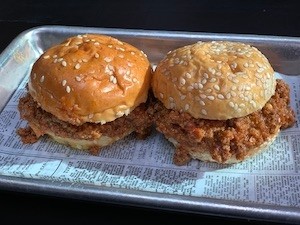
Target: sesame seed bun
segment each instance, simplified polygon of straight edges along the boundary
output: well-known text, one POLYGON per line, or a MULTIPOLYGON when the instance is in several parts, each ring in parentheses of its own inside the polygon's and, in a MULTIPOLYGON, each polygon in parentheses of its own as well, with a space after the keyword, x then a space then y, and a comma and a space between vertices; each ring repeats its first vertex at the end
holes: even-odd
POLYGON ((50 113, 59 119, 75 125, 80 125, 87 122, 103 124, 112 121, 129 113, 142 103, 146 102, 150 84, 151 66, 145 54, 134 46, 109 36, 93 34, 86 35, 80 35, 68 38, 60 44, 54 46, 45 51, 33 65, 28 85, 29 93, 42 109, 50 113))
POLYGON ((151 86, 156 100, 156 106, 157 114, 155 119, 156 129, 164 135, 175 147, 173 162, 177 165, 183 165, 193 159, 224 164, 230 164, 240 162, 264 149, 272 143, 278 135, 281 128, 286 128, 293 125, 295 118, 293 111, 289 106, 290 98, 288 85, 284 81, 275 79, 274 71, 267 58, 256 48, 245 43, 224 41, 214 41, 210 42, 200 42, 182 47, 169 52, 163 60, 159 62, 153 75, 151 86))
POLYGON ((163 103, 166 108, 188 113, 195 118, 209 119, 214 120, 223 120, 245 116, 262 108, 275 92, 276 83, 274 75, 274 71, 266 57, 256 48, 246 44, 237 42, 219 41, 201 42, 179 48, 169 52, 165 58, 158 65, 153 76, 152 85, 154 95, 163 103))

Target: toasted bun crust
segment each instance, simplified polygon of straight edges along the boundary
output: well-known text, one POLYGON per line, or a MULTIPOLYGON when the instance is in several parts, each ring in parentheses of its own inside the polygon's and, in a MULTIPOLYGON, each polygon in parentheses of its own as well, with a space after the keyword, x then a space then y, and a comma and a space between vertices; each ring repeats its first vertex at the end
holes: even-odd
POLYGON ((141 103, 146 101, 150 84, 151 66, 145 54, 134 46, 109 36, 93 34, 88 34, 71 37, 61 43, 46 50, 34 64, 33 66, 28 85, 30 94, 41 107, 46 111, 51 113, 61 120, 66 121, 72 124, 80 125, 86 122, 100 123, 104 124, 124 115, 127 115, 141 103))
MULTIPOLYGON (((212 156, 209 150, 210 149, 200 148, 196 148, 186 149, 188 152, 191 158, 199 160, 203 162, 213 162, 221 164, 233 164, 238 163, 244 161, 248 158, 257 154, 260 152, 264 151, 266 149, 274 142, 280 131, 280 128, 278 127, 276 132, 272 136, 268 137, 268 139, 259 146, 255 147, 251 149, 248 149, 247 153, 244 158, 240 159, 237 159, 236 155, 232 155, 230 158, 223 162, 220 162, 212 158, 212 156)), ((172 138, 168 138, 169 141, 177 148, 176 151, 180 151, 180 146, 176 140, 172 138)), ((182 165, 186 163, 185 160, 183 164, 181 163, 182 159, 180 157, 178 158, 174 157, 174 163, 177 165, 182 165)))
POLYGON ((265 56, 256 48, 246 44, 237 42, 219 41, 211 42, 200 42, 173 50, 158 64, 152 79, 152 86, 154 95, 163 103, 166 108, 190 113, 194 118, 198 118, 216 120, 224 120, 234 118, 242 117, 261 109, 270 98, 275 93, 276 83, 273 69, 265 56))

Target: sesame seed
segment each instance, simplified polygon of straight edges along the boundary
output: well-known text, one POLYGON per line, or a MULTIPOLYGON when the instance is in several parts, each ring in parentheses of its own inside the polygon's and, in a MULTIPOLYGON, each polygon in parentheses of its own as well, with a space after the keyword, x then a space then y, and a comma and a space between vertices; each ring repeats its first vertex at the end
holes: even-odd
POLYGON ((210 100, 214 100, 215 98, 215 97, 211 95, 206 97, 210 100))
POLYGON ((232 78, 232 82, 237 84, 238 83, 239 83, 238 79, 234 78, 233 80, 232 78))
POLYGON ((198 83, 194 83, 193 85, 194 89, 199 89, 199 84, 198 83))
POLYGON ((218 91, 220 90, 220 89, 219 85, 215 84, 217 85, 214 85, 214 89, 218 91))
POLYGON ((136 83, 138 81, 137 78, 133 78, 133 82, 136 83))
POLYGON ((203 85, 207 83, 207 80, 205 79, 204 78, 201 82, 203 85))
POLYGON ((63 61, 63 58, 60 58, 56 61, 59 62, 63 61))
POLYGON ((195 88, 192 86, 188 86, 187 89, 189 91, 191 91, 195 88))
POLYGON ((184 100, 186 97, 186 95, 181 95, 180 98, 182 100, 184 100))
POLYGON ((204 106, 205 104, 205 102, 201 100, 199 101, 200 105, 204 106))
POLYGON ((69 93, 70 93, 71 89, 69 86, 66 86, 66 92, 69 93))
POLYGON ((127 62, 128 66, 131 67, 134 65, 130 62, 127 62))
POLYGON ((109 57, 105 57, 104 60, 104 61, 108 63, 112 61, 113 60, 109 57))
POLYGON ((114 76, 112 74, 109 78, 110 82, 113 82, 114 78, 114 76))
POLYGON ((36 73, 33 74, 33 79, 36 79, 36 73))
POLYGON ((173 102, 170 103, 170 108, 175 108, 176 106, 177 105, 173 102))
POLYGON ((58 59, 56 57, 53 62, 53 63, 57 63, 58 59))
POLYGON ((94 58, 99 58, 99 54, 97 53, 96 52, 94 56, 96 57, 94 58))
POLYGON ((217 97, 220 99, 224 99, 225 98, 222 94, 218 94, 217 97))
POLYGON ((169 97, 169 101, 173 102, 174 100, 174 98, 173 97, 169 97))
POLYGON ((91 119, 94 117, 94 114, 89 114, 88 118, 91 119))
POLYGON ((234 97, 236 97, 237 94, 233 91, 230 91, 230 94, 234 97))
POLYGON ((249 66, 249 64, 248 63, 244 63, 243 67, 244 66, 246 68, 250 67, 249 66))
POLYGON ((47 59, 51 57, 48 55, 46 55, 42 58, 47 59))
POLYGON ((53 55, 52 58, 57 58, 57 55, 53 55))
POLYGON ((161 93, 159 94, 161 99, 165 98, 164 97, 163 93, 161 93))
POLYGON ((95 42, 94 44, 95 46, 99 46, 101 44, 99 42, 95 42))
POLYGON ((82 59, 82 61, 86 63, 87 62, 89 61, 86 59, 82 59))
POLYGON ((110 48, 114 47, 112 45, 108 45, 109 49, 110 48))
POLYGON ((113 77, 112 83, 115 84, 117 84, 117 80, 116 77, 113 77))
POLYGON ((118 55, 118 57, 123 58, 124 58, 124 55, 118 55))
POLYGON ((202 89, 203 87, 203 83, 202 85, 199 81, 198 85, 198 89, 202 89))
POLYGON ((226 99, 230 99, 231 98, 231 94, 229 93, 226 94, 226 99))
POLYGON ((79 58, 78 63, 82 63, 83 62, 81 58, 80 60, 79 58))
POLYGON ((234 62, 231 64, 231 68, 236 69, 237 68, 237 64, 238 63, 234 62))
POLYGON ((213 83, 216 82, 216 78, 211 78, 209 82, 213 83))
POLYGON ((207 111, 204 109, 202 109, 201 112, 202 114, 207 115, 207 111))
POLYGON ((204 73, 203 75, 207 80, 209 77, 207 73, 204 73))
POLYGON ((130 75, 130 70, 127 70, 126 73, 126 75, 130 75))
POLYGON ((66 67, 67 65, 66 61, 62 61, 61 65, 62 63, 62 66, 66 67))
POLYGON ((65 86, 67 82, 68 81, 64 80, 62 82, 62 86, 65 86))
POLYGON ((116 49, 124 52, 126 50, 124 48, 116 47, 116 49))
POLYGON ((209 72, 212 72, 210 73, 215 74, 216 72, 216 70, 212 68, 208 68, 209 72))
POLYGON ((135 52, 131 51, 130 53, 131 55, 135 55, 135 52))
POLYGON ((258 68, 257 71, 258 73, 262 73, 264 70, 264 68, 258 68))
POLYGON ((182 86, 185 85, 186 81, 185 79, 181 77, 180 79, 180 83, 182 86))
POLYGON ((203 100, 204 99, 207 97, 205 94, 200 94, 200 96, 203 100))
POLYGON ((256 103, 252 100, 250 102, 251 105, 252 103, 253 107, 256 107, 256 103))
POLYGON ((190 73, 186 73, 186 77, 189 78, 191 78, 192 77, 190 73))
POLYGON ((186 112, 189 108, 191 106, 188 104, 186 104, 184 108, 186 112))
POLYGON ((75 69, 79 69, 80 68, 80 64, 78 62, 75 66, 75 69))
POLYGON ((45 75, 41 76, 40 81, 41 83, 44 82, 45 77, 43 76, 45 75))
POLYGON ((229 106, 233 108, 235 107, 235 104, 233 102, 229 102, 229 106))
POLYGON ((81 77, 77 76, 75 76, 76 81, 79 81, 77 82, 81 81, 81 77))

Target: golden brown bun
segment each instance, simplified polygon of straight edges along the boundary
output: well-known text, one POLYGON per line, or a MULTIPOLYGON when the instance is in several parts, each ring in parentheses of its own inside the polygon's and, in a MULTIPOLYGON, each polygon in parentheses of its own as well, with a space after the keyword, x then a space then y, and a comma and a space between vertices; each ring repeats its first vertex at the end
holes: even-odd
POLYGON ((256 48, 246 44, 237 42, 219 41, 211 42, 200 42, 173 50, 159 63, 154 73, 152 81, 152 86, 155 97, 159 99, 167 109, 174 109, 183 112, 187 112, 195 118, 199 118, 217 120, 224 120, 234 118, 242 117, 261 109, 275 92, 276 83, 273 69, 265 56, 256 48))
MULTIPOLYGON (((247 150, 247 153, 244 158, 240 159, 236 159, 236 155, 233 154, 230 158, 223 162, 218 161, 212 158, 212 156, 210 152, 210 149, 204 148, 195 148, 185 149, 188 153, 191 158, 199 160, 203 162, 213 162, 221 164, 233 164, 238 163, 244 161, 250 157, 255 155, 265 150, 266 149, 274 142, 280 131, 279 125, 277 128, 277 132, 276 132, 271 136, 268 137, 266 141, 261 144, 262 145, 247 150)), ((187 163, 184 161, 182 162, 183 159, 180 157, 176 157, 175 153, 174 162, 177 165, 182 165, 187 163)), ((178 143, 175 139, 171 138, 167 139, 177 148, 176 151, 180 151, 180 147, 178 143)))
POLYGON ((66 121, 72 124, 80 125, 86 122, 100 123, 104 124, 124 115, 128 115, 136 107, 147 100, 148 92, 150 84, 151 66, 145 54, 134 46, 109 36, 92 34, 70 37, 60 44, 52 47, 46 51, 41 56, 34 64, 32 70, 28 87, 31 95, 40 106, 46 111, 54 115, 61 120, 66 121))
POLYGON ((111 137, 103 135, 98 138, 99 139, 92 140, 76 139, 72 138, 62 137, 55 135, 54 133, 48 132, 47 133, 51 138, 57 142, 71 147, 75 149, 90 151, 90 153, 92 153, 97 154, 102 147, 104 147, 108 146, 117 141, 129 135, 133 130, 132 131, 128 131, 124 133, 120 136, 115 136, 111 137), (97 149, 95 151, 94 147, 95 148, 97 149))

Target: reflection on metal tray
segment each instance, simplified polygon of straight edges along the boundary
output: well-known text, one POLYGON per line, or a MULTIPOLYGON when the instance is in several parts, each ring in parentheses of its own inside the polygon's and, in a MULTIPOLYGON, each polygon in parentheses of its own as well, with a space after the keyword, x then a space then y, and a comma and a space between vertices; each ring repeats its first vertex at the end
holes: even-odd
MULTIPOLYGON (((142 30, 135 30, 100 28, 53 26, 44 26, 31 29, 20 34, 0 55, 0 112, 24 78, 29 73, 31 66, 44 50, 70 36, 85 33, 99 33, 114 36, 139 48, 147 54, 151 63, 155 64, 164 57, 168 51, 197 41, 220 40, 240 41, 251 44, 258 48, 266 55, 277 72, 292 76, 300 74, 300 39, 289 37, 263 36, 255 35, 220 34, 189 32, 177 32, 142 30)), ((10 176, 0 175, 0 188, 20 191, 88 200, 109 202, 178 211, 242 218, 276 221, 281 221, 293 223, 300 222, 300 209, 296 207, 271 205, 254 202, 246 202, 191 196, 177 195, 166 193, 151 192, 117 187, 108 187, 85 183, 76 182, 54 181, 30 178, 26 178, 22 176, 10 176)))

